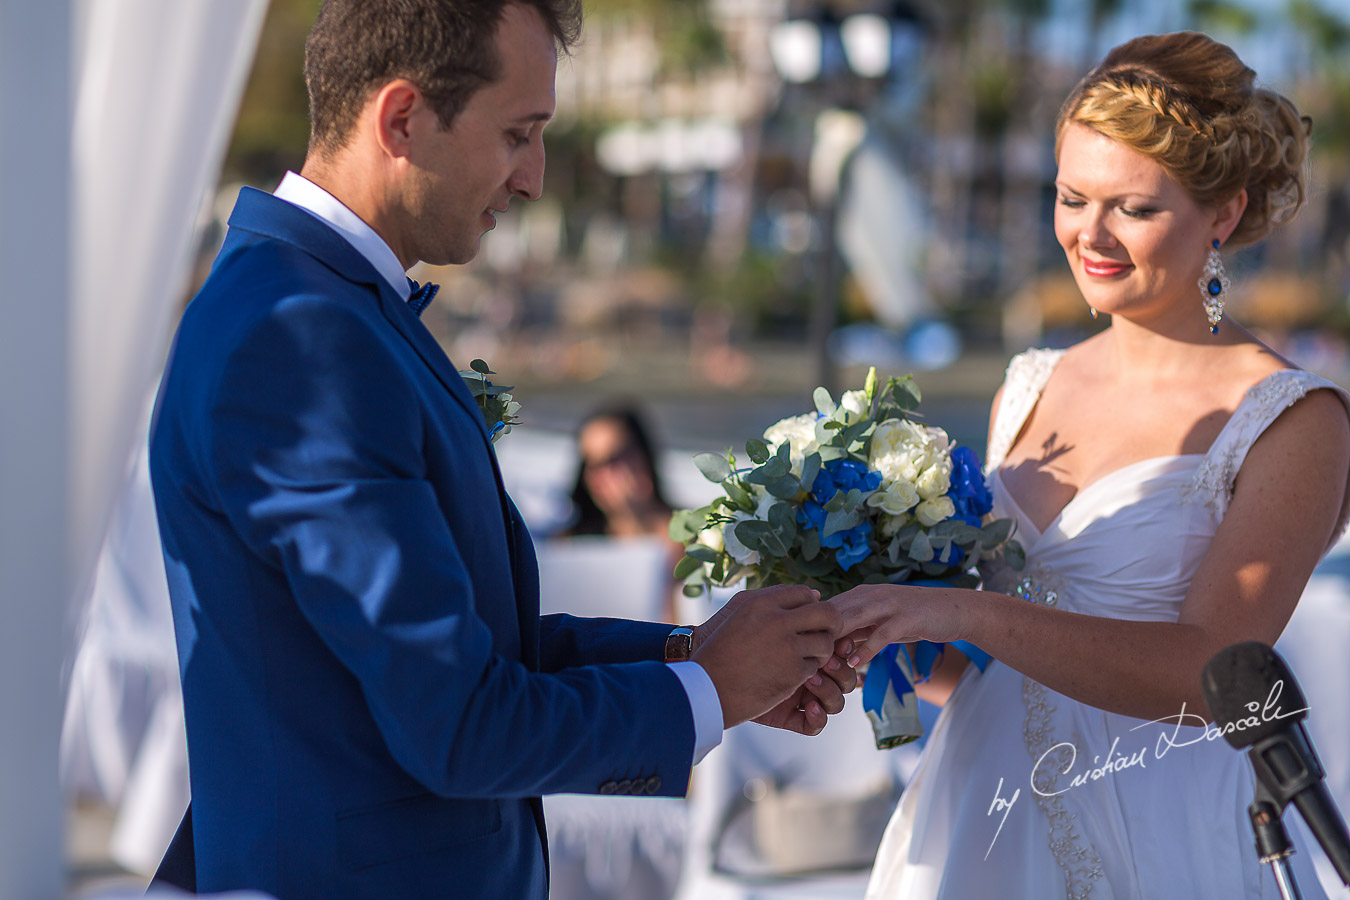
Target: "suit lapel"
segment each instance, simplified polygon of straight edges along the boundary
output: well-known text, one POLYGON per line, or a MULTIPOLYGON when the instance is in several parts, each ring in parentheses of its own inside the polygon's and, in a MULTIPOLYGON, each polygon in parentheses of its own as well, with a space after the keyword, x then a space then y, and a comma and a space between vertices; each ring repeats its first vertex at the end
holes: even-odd
MULTIPOLYGON (((417 317, 387 281, 365 257, 332 228, 312 214, 262 191, 246 187, 241 190, 237 205, 229 220, 230 227, 296 246, 317 259, 347 281, 370 288, 376 294, 383 315, 432 371, 444 387, 475 423, 484 443, 490 444, 480 411, 444 352, 417 317)), ((218 263, 229 254, 222 252, 218 257, 218 263)))
MULTIPOLYGON (((521 584, 517 575, 522 537, 517 534, 517 518, 503 482, 498 462, 480 409, 449 358, 418 317, 365 257, 328 225, 306 211, 262 191, 244 187, 229 221, 231 228, 291 244, 312 255, 350 283, 369 287, 376 297, 384 318, 404 339, 471 420, 489 458, 494 475, 507 542, 508 560, 514 575, 523 660, 530 669, 538 669, 538 623, 537 568, 532 585, 521 584)), ((231 235, 216 262, 226 257, 230 247, 231 235)))

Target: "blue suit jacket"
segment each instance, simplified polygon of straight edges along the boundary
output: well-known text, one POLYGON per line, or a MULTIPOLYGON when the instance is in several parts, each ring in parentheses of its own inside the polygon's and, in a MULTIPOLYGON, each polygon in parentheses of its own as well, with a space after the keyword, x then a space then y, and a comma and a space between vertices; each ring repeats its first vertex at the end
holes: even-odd
POLYGON ((537 567, 530 539, 504 489, 480 413, 453 366, 408 306, 352 247, 317 218, 267 194, 244 189, 211 276, 184 313, 158 401, 151 443, 151 466, 175 618, 188 732, 198 890, 261 889, 281 898, 408 897, 544 898, 548 884, 540 795, 551 792, 684 794, 693 747, 693 722, 681 684, 659 660, 668 625, 539 616, 537 567))

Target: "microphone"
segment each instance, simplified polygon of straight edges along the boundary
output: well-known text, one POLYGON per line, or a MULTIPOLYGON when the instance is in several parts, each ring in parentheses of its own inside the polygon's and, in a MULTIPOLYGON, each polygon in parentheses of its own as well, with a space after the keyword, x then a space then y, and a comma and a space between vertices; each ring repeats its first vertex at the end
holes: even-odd
POLYGON ((1234 749, 1246 749, 1258 781, 1258 803, 1264 790, 1267 799, 1275 804, 1277 816, 1292 801, 1344 883, 1350 886, 1350 835, 1323 782, 1325 774, 1302 723, 1308 712, 1306 699, 1284 661, 1270 646, 1252 640, 1223 648, 1208 661, 1202 675, 1202 690, 1216 726, 1234 749))

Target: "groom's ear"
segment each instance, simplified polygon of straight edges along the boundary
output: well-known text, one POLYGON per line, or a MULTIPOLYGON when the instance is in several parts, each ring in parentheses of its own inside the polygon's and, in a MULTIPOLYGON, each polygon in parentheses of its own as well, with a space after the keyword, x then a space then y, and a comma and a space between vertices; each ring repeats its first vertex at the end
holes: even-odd
POLYGON ((403 158, 408 157, 417 132, 426 125, 421 120, 435 117, 420 88, 406 79, 394 79, 381 87, 370 101, 367 109, 372 119, 375 142, 383 153, 392 158, 403 158))

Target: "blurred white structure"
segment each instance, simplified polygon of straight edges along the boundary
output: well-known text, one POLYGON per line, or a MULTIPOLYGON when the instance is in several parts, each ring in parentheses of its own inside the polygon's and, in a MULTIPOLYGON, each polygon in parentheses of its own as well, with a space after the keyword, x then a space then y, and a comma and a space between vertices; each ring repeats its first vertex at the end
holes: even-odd
POLYGON ((261 24, 266 2, 184 3, 167 0, 0 0, 0 274, 6 287, 0 336, 0 406, 4 439, 0 463, 0 580, 7 586, 6 627, 0 631, 0 896, 44 900, 64 894, 61 794, 56 781, 61 669, 72 653, 69 631, 129 457, 141 405, 163 360, 165 337, 189 269, 197 210, 217 175, 261 24))

